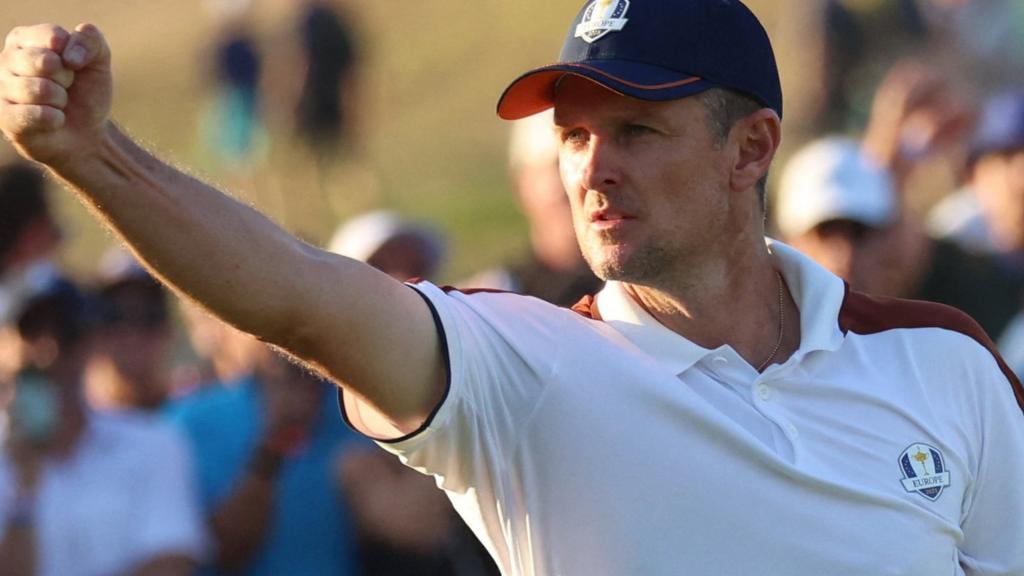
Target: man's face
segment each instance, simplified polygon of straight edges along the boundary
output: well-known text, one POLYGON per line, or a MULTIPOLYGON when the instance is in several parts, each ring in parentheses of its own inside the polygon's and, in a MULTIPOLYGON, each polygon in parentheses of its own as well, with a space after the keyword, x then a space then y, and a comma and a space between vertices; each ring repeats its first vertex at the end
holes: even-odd
POLYGON ((972 183, 991 230, 993 239, 1000 250, 1015 251, 1024 249, 1024 149, 986 154, 979 159, 974 167, 972 183))
POLYGON ((166 302, 159 287, 127 283, 110 291, 103 296, 103 322, 97 333, 96 345, 99 356, 110 362, 112 368, 116 369, 122 379, 132 385, 132 389, 116 392, 128 395, 118 399, 142 407, 154 407, 160 405, 168 391, 162 388, 163 380, 170 359, 172 335, 166 302))
POLYGON ((588 81, 570 76, 561 83, 555 102, 555 118, 560 140, 560 164, 562 179, 571 206, 576 235, 587 262, 600 278, 652 285, 684 274, 697 259, 713 255, 728 215, 730 161, 709 132, 707 112, 699 100, 693 98, 664 102, 645 102, 621 96, 588 81))

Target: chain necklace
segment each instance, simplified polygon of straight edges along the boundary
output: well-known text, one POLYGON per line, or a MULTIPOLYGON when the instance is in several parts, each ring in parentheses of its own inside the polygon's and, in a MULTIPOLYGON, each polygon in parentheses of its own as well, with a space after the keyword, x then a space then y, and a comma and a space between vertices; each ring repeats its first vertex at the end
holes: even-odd
POLYGON ((756 369, 759 373, 763 371, 776 356, 781 346, 784 335, 784 324, 785 320, 784 313, 784 299, 783 280, 780 273, 776 272, 778 283, 779 311, 779 328, 777 341, 771 353, 756 369))

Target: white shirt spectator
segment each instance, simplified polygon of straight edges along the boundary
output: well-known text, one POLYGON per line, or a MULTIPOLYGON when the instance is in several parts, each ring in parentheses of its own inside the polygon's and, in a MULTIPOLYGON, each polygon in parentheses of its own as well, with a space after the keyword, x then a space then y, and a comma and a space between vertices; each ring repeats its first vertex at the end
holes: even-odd
MULTIPOLYGON (((185 443, 172 428, 151 416, 134 413, 92 413, 73 454, 67 460, 47 462, 36 495, 34 519, 40 576, 93 576, 129 573, 149 560, 162 555, 183 555, 200 560, 206 547, 204 527, 192 481, 191 462, 185 443)), ((5 453, 0 455, 0 518, 8 517, 15 498, 13 468, 5 453)), ((5 529, 0 525, 0 540, 5 529)))

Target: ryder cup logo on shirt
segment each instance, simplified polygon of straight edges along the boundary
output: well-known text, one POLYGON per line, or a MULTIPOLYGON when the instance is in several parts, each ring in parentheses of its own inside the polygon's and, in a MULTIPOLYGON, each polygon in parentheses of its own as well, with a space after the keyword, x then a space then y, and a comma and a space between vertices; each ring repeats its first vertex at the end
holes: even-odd
POLYGON ((587 7, 580 24, 575 29, 575 37, 581 38, 588 43, 592 43, 610 32, 622 30, 629 19, 623 18, 629 7, 629 0, 596 0, 587 7))
POLYGON ((933 501, 937 500, 941 494, 942 490, 950 485, 950 474, 945 468, 945 464, 942 454, 935 448, 925 444, 918 443, 912 445, 905 450, 899 458, 900 467, 904 477, 902 484, 907 492, 916 492, 933 501))

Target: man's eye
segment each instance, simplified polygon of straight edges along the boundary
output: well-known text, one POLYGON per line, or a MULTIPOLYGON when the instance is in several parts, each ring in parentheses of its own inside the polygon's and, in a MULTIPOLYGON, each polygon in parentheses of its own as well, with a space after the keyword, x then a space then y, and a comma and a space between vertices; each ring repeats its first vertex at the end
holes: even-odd
POLYGON ((574 129, 576 130, 571 130, 564 133, 562 138, 565 143, 573 145, 581 145, 586 143, 588 136, 587 132, 581 129, 574 129))
POLYGON ((640 136, 649 134, 653 133, 653 129, 647 126, 636 124, 631 124, 627 126, 625 131, 628 136, 640 136))

